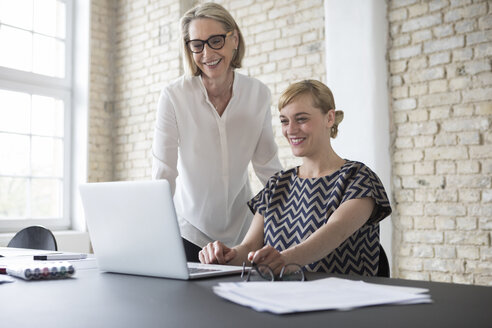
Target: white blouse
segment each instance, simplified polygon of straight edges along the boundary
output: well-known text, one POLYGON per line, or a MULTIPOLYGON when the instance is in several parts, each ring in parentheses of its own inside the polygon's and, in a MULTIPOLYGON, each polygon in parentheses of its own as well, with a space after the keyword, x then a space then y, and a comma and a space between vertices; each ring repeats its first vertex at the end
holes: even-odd
POLYGON ((183 76, 163 89, 160 96, 153 142, 153 179, 166 179, 170 182, 174 195, 174 201, 183 237, 201 247, 214 240, 220 240, 230 246, 240 243, 249 228, 253 215, 246 204, 252 197, 248 174, 248 165, 251 161, 256 174, 264 185, 270 176, 282 169, 277 152, 277 147, 273 136, 270 107, 271 97, 269 89, 260 81, 235 72, 232 96, 222 116, 219 116, 209 99, 201 77, 183 76))

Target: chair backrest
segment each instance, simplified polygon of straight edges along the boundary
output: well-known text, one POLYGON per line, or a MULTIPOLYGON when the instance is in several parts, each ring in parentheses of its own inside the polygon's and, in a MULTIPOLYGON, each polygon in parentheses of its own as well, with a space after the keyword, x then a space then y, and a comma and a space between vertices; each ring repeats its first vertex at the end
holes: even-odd
POLYGON ((52 232, 48 229, 44 227, 40 226, 30 226, 19 231, 10 241, 7 246, 8 247, 24 248, 46 250, 50 250, 57 251, 57 244, 56 239, 52 232))
POLYGON ((380 247, 379 262, 378 271, 376 275, 376 276, 385 277, 390 277, 390 273, 389 262, 386 254, 381 244, 378 246, 380 247))

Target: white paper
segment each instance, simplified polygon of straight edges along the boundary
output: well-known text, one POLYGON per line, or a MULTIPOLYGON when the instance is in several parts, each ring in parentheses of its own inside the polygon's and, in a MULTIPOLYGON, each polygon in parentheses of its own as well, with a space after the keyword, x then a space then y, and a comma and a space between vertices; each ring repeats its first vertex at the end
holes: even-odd
POLYGON ((426 303, 431 302, 430 295, 426 294, 427 289, 397 286, 392 286, 375 284, 338 278, 327 278, 318 280, 305 282, 257 282, 221 283, 213 288, 214 292, 221 297, 242 305, 250 307, 258 311, 266 311, 279 314, 308 311, 329 310, 348 310, 359 307, 387 304, 403 304, 426 303))

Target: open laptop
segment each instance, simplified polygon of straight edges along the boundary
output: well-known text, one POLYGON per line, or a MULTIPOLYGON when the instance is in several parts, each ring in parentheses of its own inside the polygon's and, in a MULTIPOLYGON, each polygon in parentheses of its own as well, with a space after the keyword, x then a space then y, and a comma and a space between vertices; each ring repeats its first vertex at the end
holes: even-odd
POLYGON ((191 279, 230 274, 241 272, 242 267, 223 265, 209 265, 197 263, 187 263, 169 183, 165 180, 153 180, 151 181, 131 181, 88 183, 80 186, 80 193, 94 252, 100 270, 110 272, 180 279, 191 279))

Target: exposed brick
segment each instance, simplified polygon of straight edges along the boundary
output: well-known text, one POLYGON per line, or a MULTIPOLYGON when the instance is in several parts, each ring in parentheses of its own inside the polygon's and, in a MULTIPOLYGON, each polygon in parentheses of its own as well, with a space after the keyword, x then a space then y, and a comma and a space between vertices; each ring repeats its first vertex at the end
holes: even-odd
POLYGON ((409 137, 397 137, 395 141, 395 147, 399 149, 410 148, 411 148, 415 145, 413 143, 413 139, 409 137))
POLYGON ((422 46, 420 45, 415 45, 413 46, 404 47, 392 50, 391 50, 389 55, 392 60, 397 60, 405 58, 409 58, 418 55, 422 52, 422 46))
POLYGON ((451 244, 472 245, 481 246, 488 245, 489 235, 488 237, 488 232, 481 232, 459 231, 444 231, 446 243, 451 244))
POLYGON ((436 170, 437 174, 455 174, 456 172, 456 163, 453 161, 437 161, 436 166, 436 170))
POLYGON ((411 258, 401 258, 399 261, 399 267, 403 270, 409 270, 418 271, 422 270, 422 261, 421 259, 411 258))
POLYGON ((449 5, 447 0, 433 0, 429 2, 429 9, 431 12, 442 9, 443 8, 449 5))
POLYGON ((453 34, 454 34, 453 24, 449 24, 445 25, 439 25, 433 28, 433 33, 436 37, 440 38, 449 36, 453 34))
POLYGON ((490 124, 488 119, 479 117, 475 118, 465 119, 458 119, 448 120, 442 123, 441 126, 444 131, 453 132, 464 131, 479 130, 483 131, 487 130, 490 124))
POLYGON ((406 99, 401 99, 393 102, 393 106, 394 110, 400 111, 403 110, 410 110, 416 108, 416 100, 413 98, 408 98, 406 99))
POLYGON ((483 145, 481 146, 471 146, 470 149, 470 157, 474 159, 489 159, 492 153, 492 145, 483 145))
POLYGON ((430 15, 411 19, 405 21, 402 25, 402 32, 407 32, 434 26, 441 23, 442 19, 440 14, 432 14, 434 15, 430 15))
POLYGON ((456 134, 448 133, 438 133, 440 134, 436 135, 434 140, 435 146, 448 146, 457 145, 458 143, 457 137, 456 134))
POLYGON ((445 79, 441 79, 443 80, 438 80, 430 81, 429 84, 429 92, 430 94, 441 93, 448 91, 448 81, 445 79))
POLYGON ((397 129, 397 136, 406 136, 427 135, 436 134, 438 128, 436 122, 429 121, 429 122, 412 123, 408 123, 400 124, 397 129))
POLYGON ((448 93, 439 93, 437 94, 425 95, 420 98, 419 105, 422 106, 427 107, 440 106, 448 104, 456 104, 460 102, 461 98, 460 93, 456 92, 450 92, 448 93))
POLYGON ((434 257, 434 251, 432 246, 428 245, 418 245, 413 248, 413 256, 417 258, 430 258, 434 257))
POLYGON ((399 8, 401 9, 394 10, 389 12, 388 18, 390 22, 393 22, 403 20, 407 18, 408 16, 408 12, 406 8, 399 8))
POLYGON ((414 150, 410 151, 406 150, 407 151, 395 151, 394 156, 394 161, 397 162, 410 162, 417 161, 423 159, 423 152, 420 150, 414 150))
POLYGON ((433 66, 450 62, 450 54, 449 52, 445 52, 443 53, 439 53, 429 56, 429 66, 433 66))
POLYGON ((465 159, 469 158, 468 157, 467 147, 460 146, 462 147, 437 147, 425 150, 424 158, 427 160, 437 160, 448 159, 452 160, 465 159))
POLYGON ((430 41, 428 41, 424 43, 423 52, 426 53, 431 53, 446 50, 463 47, 465 43, 465 40, 463 36, 454 36, 452 37, 430 41))
POLYGON ((441 188, 444 184, 444 179, 442 176, 428 175, 421 176, 416 176, 402 177, 402 185, 404 188, 413 189, 437 188, 441 188))
POLYGON ((458 217, 460 218, 456 218, 456 225, 459 230, 476 230, 478 226, 477 221, 477 219, 473 217, 458 217))
POLYGON ((435 215, 444 216, 454 217, 457 216, 462 216, 466 214, 466 208, 465 206, 453 203, 441 203, 437 204, 426 204, 425 207, 425 213, 426 215, 430 215, 437 216, 435 215))
POLYGON ((412 33, 412 43, 416 44, 425 41, 430 40, 432 37, 432 32, 430 29, 426 29, 424 30, 420 30, 413 32, 412 33))
POLYGON ((457 247, 448 245, 444 246, 436 245, 434 248, 435 255, 437 258, 450 259, 457 257, 456 256, 456 248, 457 247))
POLYGON ((411 243, 416 243, 441 244, 444 240, 444 233, 439 231, 423 230, 415 230, 403 232, 403 241, 411 243))
POLYGON ((492 177, 477 175, 451 175, 447 177, 447 185, 456 188, 485 188, 490 187, 492 177))
POLYGON ((438 231, 450 230, 454 230, 456 229, 456 225, 455 218, 453 217, 448 217, 440 217, 436 218, 435 222, 436 222, 435 226, 438 231))
MULTIPOLYGON (((456 260, 445 260, 434 259, 430 260, 424 260, 423 265, 424 263, 424 270, 428 271, 451 272, 464 272, 464 269, 462 261, 456 260)), ((442 281, 449 282, 450 282, 450 280, 445 279, 442 281)))

